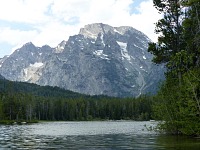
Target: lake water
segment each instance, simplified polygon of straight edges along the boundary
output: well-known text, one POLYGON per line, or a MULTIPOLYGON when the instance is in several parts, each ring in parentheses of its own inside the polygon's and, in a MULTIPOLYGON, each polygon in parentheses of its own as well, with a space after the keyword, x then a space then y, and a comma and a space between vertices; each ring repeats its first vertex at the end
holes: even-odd
POLYGON ((29 125, 0 125, 0 150, 9 149, 71 149, 92 150, 96 149, 111 150, 129 149, 138 150, 167 150, 171 149, 182 150, 200 150, 200 139, 195 139, 184 137, 176 137, 163 135, 156 133, 152 131, 148 131, 145 126, 155 126, 157 122, 145 122, 123 121, 94 121, 92 122, 47 122, 29 125))

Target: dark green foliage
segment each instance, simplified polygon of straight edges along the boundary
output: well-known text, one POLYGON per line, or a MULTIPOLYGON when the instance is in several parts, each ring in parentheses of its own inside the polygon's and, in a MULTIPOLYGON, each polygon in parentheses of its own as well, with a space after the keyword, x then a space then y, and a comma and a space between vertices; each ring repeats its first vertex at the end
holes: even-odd
POLYGON ((160 91, 155 98, 153 107, 154 113, 154 117, 160 120, 165 121, 160 124, 160 128, 169 133, 176 134, 183 134, 193 136, 200 136, 200 76, 200 68, 199 70, 200 59, 200 4, 199 0, 177 0, 173 1, 169 0, 154 0, 154 4, 157 9, 163 14, 163 19, 159 20, 156 26, 156 32, 161 34, 158 39, 158 43, 149 43, 149 50, 154 56, 153 62, 158 63, 165 63, 167 69, 166 76, 166 80, 161 87, 160 91))
POLYGON ((45 87, 34 84, 22 82, 14 82, 6 80, 0 80, 0 90, 2 91, 6 89, 12 91, 16 93, 26 93, 31 94, 36 96, 53 97, 61 97, 66 98, 71 97, 69 98, 73 97, 76 98, 74 97, 87 96, 74 92, 62 89, 58 87, 45 86, 45 87))
POLYGON ((180 1, 178 0, 154 0, 154 5, 159 11, 161 13, 165 16, 156 23, 156 27, 155 32, 159 34, 158 43, 149 43, 149 46, 148 51, 152 53, 154 56, 153 61, 156 63, 167 63, 170 61, 171 57, 181 50, 184 45, 185 44, 181 33, 183 29, 182 28, 181 24, 182 14, 183 13, 181 8, 180 1))
POLYGON ((148 96, 143 96, 136 98, 114 98, 102 95, 98 96, 91 96, 80 94, 65 90, 55 87, 48 87, 50 86, 42 87, 34 84, 15 82, 4 80, 0 80, 0 121, 7 120, 19 122, 24 120, 30 122, 34 120, 71 120, 69 121, 78 120, 108 120, 106 119, 115 120, 125 119, 140 120, 151 120, 151 107, 152 101, 148 96))
POLYGON ((192 70, 188 72, 183 74, 182 81, 181 85, 179 85, 179 80, 174 78, 168 78, 168 80, 164 83, 155 99, 154 103, 155 103, 153 107, 155 118, 166 121, 161 125, 162 129, 165 129, 168 133, 177 134, 195 135, 200 135, 200 99, 199 101, 200 93, 200 79, 196 76, 200 74, 200 68, 192 70))
MULTIPOLYGON (((187 42, 186 48, 185 48, 190 55, 193 61, 193 66, 199 66, 200 64, 200 4, 199 0, 185 0, 184 5, 188 10, 186 14, 186 17, 183 23, 184 35, 184 37, 187 42)), ((192 67, 191 65, 190 67, 192 67)))

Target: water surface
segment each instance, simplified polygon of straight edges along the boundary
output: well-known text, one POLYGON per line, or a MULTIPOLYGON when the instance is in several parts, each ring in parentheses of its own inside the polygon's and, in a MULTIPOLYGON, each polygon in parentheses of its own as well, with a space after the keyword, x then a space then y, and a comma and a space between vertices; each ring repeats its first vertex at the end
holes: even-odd
POLYGON ((185 137, 175 137, 171 136, 161 135, 153 131, 148 131, 145 126, 155 126, 157 122, 145 122, 123 121, 95 121, 93 122, 47 122, 30 125, 0 125, 0 149, 80 149, 84 150, 89 149, 102 149, 106 150, 123 149, 146 150, 152 150, 161 149, 166 150, 170 149, 185 150, 189 149, 194 150, 200 150, 200 139, 193 139, 185 137))

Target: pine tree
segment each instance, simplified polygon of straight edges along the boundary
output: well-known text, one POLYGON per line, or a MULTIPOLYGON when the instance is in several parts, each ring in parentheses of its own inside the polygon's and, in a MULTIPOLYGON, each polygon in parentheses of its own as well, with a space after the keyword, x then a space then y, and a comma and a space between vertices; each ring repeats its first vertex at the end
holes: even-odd
MULTIPOLYGON (((183 14, 182 7, 180 1, 181 0, 154 0, 154 6, 159 12, 163 14, 163 18, 159 20, 156 24, 156 27, 155 32, 159 35, 158 39, 158 43, 149 43, 149 46, 148 51, 152 53, 154 56, 153 61, 156 63, 169 63, 172 57, 176 55, 176 53, 181 51, 184 44, 183 38, 181 34, 183 30, 181 24, 183 20, 183 14)), ((173 66, 168 67, 168 69, 173 69, 173 66)))
POLYGON ((188 66, 186 67, 195 66, 199 67, 200 65, 200 1, 198 0, 185 0, 183 4, 185 5, 186 9, 186 17, 183 23, 184 33, 184 37, 187 42, 186 49, 188 53, 191 57, 192 61, 190 66, 188 66))
POLYGON ((199 78, 200 74, 199 64, 200 58, 199 59, 200 45, 200 33, 199 35, 200 29, 200 4, 199 0, 154 0, 154 6, 158 9, 160 13, 163 13, 163 19, 159 20, 156 24, 156 33, 159 33, 158 43, 149 43, 149 50, 154 56, 153 62, 158 63, 165 63, 167 69, 166 76, 166 81, 162 86, 156 98, 154 107, 155 115, 160 119, 165 121, 164 124, 161 124, 161 128, 171 133, 176 134, 196 135, 200 135, 200 128, 199 130, 200 122, 200 82, 199 78))

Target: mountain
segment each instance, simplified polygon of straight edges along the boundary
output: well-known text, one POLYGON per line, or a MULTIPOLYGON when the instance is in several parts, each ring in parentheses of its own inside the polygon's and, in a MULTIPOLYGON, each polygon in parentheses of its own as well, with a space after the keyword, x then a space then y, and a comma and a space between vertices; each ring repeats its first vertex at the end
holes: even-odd
POLYGON ((1 66, 0 71, 1 69, 0 74, 2 74, 6 79, 14 81, 25 81, 29 82, 30 79, 32 82, 37 81, 40 76, 39 73, 37 76, 35 73, 37 70, 43 67, 43 63, 47 61, 50 56, 51 54, 52 56, 53 49, 50 47, 46 45, 42 47, 37 47, 30 42, 24 45, 19 49, 15 50, 10 56, 7 56, 0 61, 1 64, 0 65, 1 66), (34 79, 33 77, 34 74, 34 79))
POLYGON ((1 75, 0 74, 0 79, 4 79, 5 78, 1 75))
POLYGON ((149 38, 141 32, 131 27, 126 26, 118 27, 114 27, 100 23, 86 25, 83 29, 82 27, 78 35, 70 36, 67 41, 62 41, 55 49, 48 46, 37 47, 30 43, 25 44, 22 48, 17 49, 15 52, 5 59, 1 60, 0 69, 0 73, 7 79, 17 81, 24 81, 41 85, 57 86, 66 89, 81 93, 93 95, 104 95, 121 97, 132 96, 139 96, 140 94, 151 93, 155 93, 159 82, 164 79, 164 70, 163 66, 157 66, 152 63, 152 55, 147 52, 149 38))

